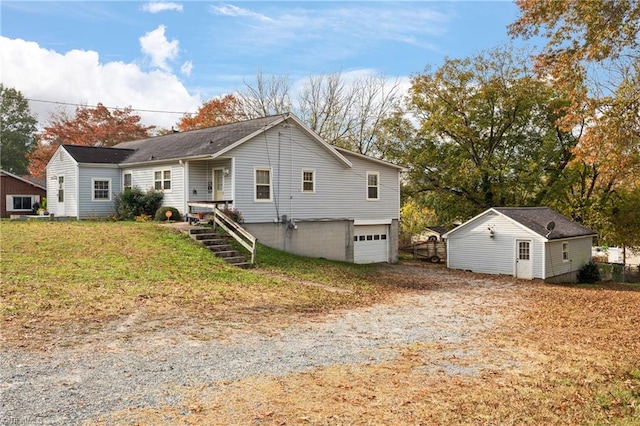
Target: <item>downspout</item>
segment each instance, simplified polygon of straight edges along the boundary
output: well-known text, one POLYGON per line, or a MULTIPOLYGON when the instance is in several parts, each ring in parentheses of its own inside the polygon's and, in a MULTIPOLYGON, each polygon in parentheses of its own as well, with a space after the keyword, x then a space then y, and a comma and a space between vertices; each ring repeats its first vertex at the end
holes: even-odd
POLYGON ((178 162, 183 168, 183 214, 185 218, 189 211, 188 205, 189 191, 189 161, 183 161, 182 159, 178 162))

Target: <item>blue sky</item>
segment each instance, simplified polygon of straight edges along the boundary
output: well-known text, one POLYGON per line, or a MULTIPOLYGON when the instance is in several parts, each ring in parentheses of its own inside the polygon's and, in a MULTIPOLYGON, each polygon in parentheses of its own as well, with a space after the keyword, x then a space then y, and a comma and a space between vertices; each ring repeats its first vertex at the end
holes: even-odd
MULTIPOLYGON (((57 102, 94 105, 98 102, 111 106, 168 111, 194 111, 204 100, 243 88, 243 81, 252 81, 259 71, 266 75, 287 75, 293 84, 313 75, 341 72, 347 75, 379 74, 404 81, 427 66, 438 67, 445 58, 465 57, 510 41, 506 28, 518 15, 518 8, 510 1, 419 1, 351 1, 347 2, 271 1, 95 2, 61 2, 1 1, 0 63, 2 84, 19 89, 27 98, 57 102)), ((169 128, 181 115, 142 112, 144 122, 169 128)), ((64 106, 32 101, 31 106, 41 122, 46 122, 51 111, 64 106)))

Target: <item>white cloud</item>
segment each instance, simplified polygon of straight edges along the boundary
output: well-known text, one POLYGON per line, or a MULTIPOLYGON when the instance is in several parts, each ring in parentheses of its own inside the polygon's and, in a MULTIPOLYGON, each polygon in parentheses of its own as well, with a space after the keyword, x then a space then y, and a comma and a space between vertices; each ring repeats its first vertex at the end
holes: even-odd
POLYGON ((190 76, 192 72, 193 68, 193 64, 192 61, 186 61, 181 67, 181 73, 186 76, 190 76))
MULTIPOLYGON (((159 70, 145 72, 136 64, 120 62, 101 63, 98 52, 93 51, 73 50, 63 53, 45 49, 34 42, 29 42, 19 39, 11 39, 0 36, 0 62, 2 66, 2 81, 5 86, 17 88, 28 99, 53 102, 49 103, 30 101, 31 112, 37 114, 41 126, 47 124, 50 114, 61 109, 73 113, 76 106, 65 106, 61 103, 96 105, 99 101, 106 106, 123 108, 129 106, 135 109, 180 112, 194 112, 201 103, 200 96, 190 94, 182 83, 175 75, 159 70)), ((181 119, 181 114, 161 113, 140 111, 135 113, 140 115, 144 124, 169 128, 181 119)))
POLYGON ((183 5, 178 3, 170 2, 152 1, 147 3, 142 6, 142 10, 151 13, 157 13, 165 11, 176 11, 183 12, 183 5))
MULTIPOLYGON (((281 50, 287 48, 309 52, 308 57, 299 58, 302 63, 321 57, 326 61, 338 61, 370 51, 379 44, 389 42, 412 46, 426 50, 438 50, 438 43, 446 32, 453 12, 450 8, 437 2, 423 2, 419 8, 413 3, 396 2, 391 8, 387 3, 368 2, 326 3, 287 2, 280 6, 269 3, 269 17, 259 11, 228 5, 210 7, 210 13, 237 19, 233 27, 227 34, 220 48, 247 55, 264 54, 275 49, 281 50)), ((260 3, 253 7, 268 7, 260 3)))
POLYGON ((272 22, 273 20, 269 17, 265 15, 246 9, 242 8, 232 5, 223 5, 221 6, 212 6, 211 9, 214 14, 233 17, 246 17, 258 20, 264 22, 272 22))
POLYGON ((165 35, 166 26, 160 25, 158 28, 145 34, 145 35, 139 38, 140 43, 143 53, 151 58, 151 61, 153 65, 165 71, 170 71, 171 69, 168 63, 169 60, 173 60, 177 58, 179 51, 179 42, 176 40, 168 41, 165 35))

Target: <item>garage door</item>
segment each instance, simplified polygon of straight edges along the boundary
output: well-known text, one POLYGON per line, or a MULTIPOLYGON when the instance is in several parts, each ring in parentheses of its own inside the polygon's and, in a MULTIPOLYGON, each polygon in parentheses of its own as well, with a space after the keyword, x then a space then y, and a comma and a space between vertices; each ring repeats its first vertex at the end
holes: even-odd
POLYGON ((359 225, 354 227, 354 263, 367 263, 388 262, 388 225, 359 225))

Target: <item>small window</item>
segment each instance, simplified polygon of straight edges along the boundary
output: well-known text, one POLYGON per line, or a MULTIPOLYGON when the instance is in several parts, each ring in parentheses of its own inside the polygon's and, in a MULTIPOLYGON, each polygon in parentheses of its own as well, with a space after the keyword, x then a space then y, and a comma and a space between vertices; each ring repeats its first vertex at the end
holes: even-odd
POLYGON ((366 237, 367 241, 369 241, 373 240, 373 236, 371 235, 367 235, 366 237))
POLYGON ((255 169, 255 201, 271 201, 271 173, 270 169, 255 169))
POLYGON ((159 171, 154 171, 154 189, 158 190, 167 191, 171 191, 171 170, 163 170, 159 171))
POLYGON ((8 196, 13 200, 8 204, 12 206, 11 211, 31 211, 33 207, 34 199, 32 196, 16 195, 8 196))
POLYGON ((64 201, 64 176, 59 176, 58 179, 58 201, 59 203, 63 203, 64 201))
POLYGON ((364 235, 360 235, 359 237, 359 241, 365 241, 365 237, 364 235))
POLYGON ((132 174, 130 173, 125 173, 123 177, 123 189, 131 189, 132 187, 132 174))
POLYGON ((527 241, 520 241, 518 244, 518 259, 521 260, 530 260, 530 243, 527 241))
POLYGON ((378 234, 374 235, 374 240, 380 240, 380 236, 381 235, 378 234))
POLYGON ((110 194, 110 179, 93 179, 93 201, 108 201, 111 199, 110 194))
POLYGON ((308 193, 314 193, 315 191, 315 172, 312 170, 303 170, 302 175, 302 188, 303 192, 308 193))
POLYGON ((387 235, 386 234, 382 234, 381 236, 381 240, 385 240, 387 239, 387 235))
POLYGON ((379 172, 367 172, 367 200, 379 200, 379 172))
POLYGON ((358 241, 358 236, 354 236, 354 241, 358 241))
POLYGON ((563 242, 562 245, 562 258, 563 262, 568 262, 569 260, 569 243, 567 242, 563 242))

